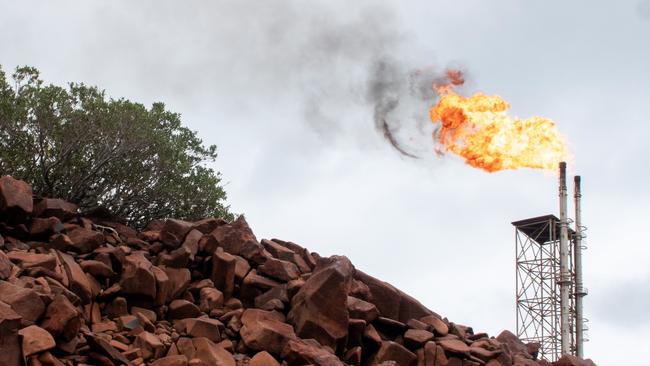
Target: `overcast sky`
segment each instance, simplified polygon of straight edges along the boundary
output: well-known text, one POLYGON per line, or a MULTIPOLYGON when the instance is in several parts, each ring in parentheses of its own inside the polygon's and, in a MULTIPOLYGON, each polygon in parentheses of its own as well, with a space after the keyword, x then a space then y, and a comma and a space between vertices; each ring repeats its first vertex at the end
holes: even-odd
POLYGON ((501 95, 512 105, 511 114, 523 117, 538 115, 555 119, 574 156, 569 173, 583 175, 584 221, 589 228, 584 264, 586 288, 585 311, 590 322, 585 354, 601 365, 643 365, 650 357, 650 247, 647 234, 650 167, 650 1, 513 1, 320 1, 0 1, 0 64, 9 74, 18 64, 38 67, 45 81, 62 85, 72 80, 100 86, 110 95, 144 103, 163 102, 207 143, 218 145, 219 157, 214 167, 222 173, 232 209, 245 215, 258 237, 291 240, 323 255, 344 254, 360 269, 397 286, 452 321, 495 335, 504 329, 515 329, 514 231, 509 222, 558 211, 556 176, 533 170, 487 173, 470 167, 454 156, 437 157, 433 152, 428 109, 436 101, 429 94, 412 88, 408 81, 413 74, 424 81, 447 67, 460 67, 468 73, 464 93, 482 92, 501 95), (420 158, 406 158, 395 151, 375 128, 376 113, 385 113, 405 149, 420 158), (382 110, 392 99, 399 101, 399 108, 382 110))

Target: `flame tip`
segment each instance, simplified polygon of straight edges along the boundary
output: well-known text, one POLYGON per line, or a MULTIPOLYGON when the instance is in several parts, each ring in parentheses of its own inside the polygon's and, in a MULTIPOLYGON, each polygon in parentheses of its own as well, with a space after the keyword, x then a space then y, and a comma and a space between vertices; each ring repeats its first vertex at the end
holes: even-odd
POLYGON ((480 91, 468 98, 454 92, 453 74, 448 73, 449 84, 434 85, 440 97, 438 104, 430 109, 430 117, 433 123, 441 123, 433 137, 443 146, 445 151, 450 151, 462 157, 467 164, 489 172, 494 172, 507 169, 530 168, 549 170, 555 170, 560 161, 564 162, 569 156, 564 139, 558 133, 555 122, 549 119, 536 116, 526 119, 521 119, 509 116, 506 111, 511 107, 504 99, 497 95, 488 96, 480 91))

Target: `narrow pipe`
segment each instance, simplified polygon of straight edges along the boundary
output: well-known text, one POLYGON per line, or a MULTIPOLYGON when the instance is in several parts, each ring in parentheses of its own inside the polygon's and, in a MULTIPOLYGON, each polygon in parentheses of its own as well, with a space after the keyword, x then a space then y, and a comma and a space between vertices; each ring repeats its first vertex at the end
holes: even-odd
POLYGON ((561 355, 570 354, 570 326, 569 321, 570 315, 569 292, 570 278, 568 264, 569 260, 568 255, 568 231, 567 208, 566 164, 565 162, 560 162, 559 166, 560 174, 559 189, 560 211, 560 296, 561 318, 561 355))
POLYGON ((576 317, 576 355, 581 358, 583 358, 584 351, 583 346, 584 340, 583 333, 584 329, 583 298, 586 294, 583 286, 582 267, 582 243, 581 200, 581 176, 574 176, 574 183, 575 217, 575 237, 574 244, 575 266, 575 271, 576 291, 575 295, 576 317))

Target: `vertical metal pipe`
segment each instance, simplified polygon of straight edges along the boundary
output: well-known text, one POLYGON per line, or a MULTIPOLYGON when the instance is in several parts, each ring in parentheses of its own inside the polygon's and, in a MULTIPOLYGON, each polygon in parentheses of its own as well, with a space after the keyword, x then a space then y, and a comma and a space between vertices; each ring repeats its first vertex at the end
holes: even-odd
POLYGON ((568 264, 569 260, 568 255, 568 230, 567 207, 566 165, 566 162, 560 162, 559 166, 560 174, 559 189, 560 213, 560 284, 561 330, 561 351, 562 355, 566 354, 570 354, 570 326, 569 322, 570 314, 569 291, 570 279, 568 264))
POLYGON ((574 176, 574 183, 575 215, 575 238, 574 243, 576 292, 575 296, 576 316, 576 355, 581 358, 583 358, 583 345, 584 341, 583 334, 584 328, 583 301, 583 297, 587 294, 583 287, 582 266, 582 245, 581 241, 582 237, 581 206, 581 176, 574 176))

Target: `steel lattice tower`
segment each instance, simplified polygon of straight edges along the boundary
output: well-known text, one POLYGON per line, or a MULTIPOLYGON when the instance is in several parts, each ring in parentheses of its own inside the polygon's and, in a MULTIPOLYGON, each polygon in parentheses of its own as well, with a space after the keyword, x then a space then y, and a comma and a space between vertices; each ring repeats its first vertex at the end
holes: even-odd
MULTIPOLYGON (((516 258, 516 323, 517 335, 523 342, 534 342, 540 344, 539 357, 551 361, 557 360, 561 355, 561 321, 560 286, 560 220, 553 215, 548 215, 514 222, 515 230, 516 258)), ((570 353, 575 354, 575 325, 576 321, 574 299, 572 295, 569 305, 570 311, 569 317, 570 353)), ((573 230, 569 230, 570 243, 569 248, 569 267, 570 277, 574 279, 574 270, 572 250, 575 234, 573 230)), ((574 293, 574 281, 570 281, 569 289, 570 293, 574 293)))

